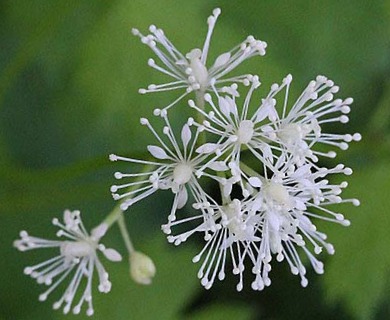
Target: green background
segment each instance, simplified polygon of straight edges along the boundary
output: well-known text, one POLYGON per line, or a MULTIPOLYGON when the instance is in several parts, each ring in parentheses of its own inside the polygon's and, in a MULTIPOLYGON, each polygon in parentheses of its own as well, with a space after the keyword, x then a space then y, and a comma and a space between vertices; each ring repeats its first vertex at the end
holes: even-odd
MULTIPOLYGON (((292 95, 297 95, 316 74, 324 74, 341 86, 339 97, 355 97, 348 125, 328 127, 333 132, 361 132, 364 140, 339 153, 338 161, 353 167, 355 173, 350 177, 346 197, 358 197, 363 204, 358 208, 346 205, 339 209, 353 222, 349 228, 323 224, 323 228, 336 248, 335 256, 323 256, 326 270, 322 277, 309 272, 309 287, 304 289, 284 265, 276 265, 271 274, 273 284, 263 292, 252 292, 248 285, 241 294, 235 291, 236 278, 229 277, 206 292, 196 279, 197 267, 190 260, 202 246, 196 241, 189 241, 178 248, 168 245, 158 226, 165 222, 170 199, 167 193, 161 193, 134 207, 125 215, 135 246, 152 257, 157 267, 157 273, 152 286, 142 287, 132 282, 126 261, 118 265, 105 261, 113 283, 112 292, 107 295, 94 293, 95 319, 389 319, 390 208, 390 5, 389 1, 346 0, 330 1, 216 1, 198 0, 194 1, 66 0, 2 0, 0 4, 0 268, 0 320, 63 319, 62 311, 53 311, 50 306, 60 292, 56 292, 43 304, 36 299, 43 289, 22 273, 23 267, 43 259, 43 252, 20 253, 11 246, 20 229, 25 229, 34 235, 50 238, 56 231, 50 224, 52 217, 61 215, 65 208, 80 209, 88 228, 98 224, 115 204, 108 190, 120 165, 108 161, 109 153, 141 155, 152 138, 139 123, 140 116, 150 116, 154 107, 167 105, 177 93, 138 95, 138 88, 165 80, 162 76, 147 66, 147 60, 153 53, 129 32, 133 26, 145 32, 151 23, 160 27, 184 54, 195 47, 201 47, 207 30, 206 19, 214 7, 221 7, 222 11, 213 36, 210 52, 211 60, 234 46, 250 34, 268 43, 267 55, 246 61, 236 73, 259 73, 263 84, 258 97, 265 95, 271 83, 278 82, 288 73, 293 73, 292 95)), ((103 242, 126 253, 115 226, 103 242)), ((178 109, 177 120, 183 120, 187 114, 185 108, 178 109)))

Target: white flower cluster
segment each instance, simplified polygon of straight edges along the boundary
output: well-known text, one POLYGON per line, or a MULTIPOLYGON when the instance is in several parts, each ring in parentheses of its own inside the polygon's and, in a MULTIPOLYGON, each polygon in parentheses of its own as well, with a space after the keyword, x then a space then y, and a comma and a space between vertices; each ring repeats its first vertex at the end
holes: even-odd
POLYGON ((345 201, 359 206, 358 199, 344 199, 340 196, 348 182, 331 183, 333 174, 351 175, 352 170, 342 164, 331 167, 323 167, 321 158, 336 158, 335 148, 346 150, 350 142, 361 140, 360 134, 334 134, 324 132, 324 123, 347 123, 352 99, 334 99, 339 89, 332 81, 321 75, 312 80, 294 102, 288 101, 292 75, 287 75, 280 84, 273 84, 268 94, 259 102, 251 97, 260 86, 259 76, 248 74, 231 77, 224 77, 248 58, 265 55, 266 43, 249 36, 241 43, 228 52, 220 54, 210 67, 207 60, 211 37, 221 9, 215 9, 208 19, 208 32, 202 49, 196 48, 183 55, 156 26, 149 26, 150 34, 145 36, 135 28, 132 32, 157 55, 159 63, 149 58, 148 65, 170 77, 170 82, 150 85, 145 89, 140 89, 140 94, 176 90, 182 91, 168 106, 155 109, 153 118, 161 123, 156 125, 146 118, 141 118, 141 124, 147 127, 156 140, 156 144, 147 146, 148 156, 144 160, 110 154, 111 161, 123 161, 132 164, 132 170, 126 173, 116 172, 115 178, 125 182, 110 186, 113 197, 121 203, 89 234, 81 221, 79 211, 65 211, 62 224, 57 218, 52 223, 59 228, 57 236, 66 240, 48 240, 31 236, 24 230, 14 245, 21 251, 45 248, 55 248, 60 252, 54 257, 33 266, 26 267, 24 272, 49 288, 38 297, 42 302, 56 289, 70 279, 65 291, 52 308, 78 314, 85 302, 88 316, 93 314, 92 296, 93 274, 97 272, 99 292, 110 292, 111 286, 107 273, 98 257, 99 250, 108 260, 119 261, 123 259, 116 250, 107 248, 99 242, 112 224, 117 222, 129 255, 130 275, 138 284, 149 285, 156 272, 153 260, 133 247, 121 212, 158 191, 165 190, 173 194, 172 207, 167 212, 167 222, 161 227, 169 242, 178 245, 199 232, 204 238, 204 247, 192 260, 200 265, 198 276, 204 288, 209 289, 217 279, 224 280, 227 270, 239 276, 237 291, 243 290, 243 271, 249 267, 253 276, 252 289, 261 290, 272 283, 269 275, 273 261, 286 261, 292 273, 300 277, 302 286, 307 286, 305 263, 309 263, 318 274, 324 273, 323 263, 316 258, 324 248, 331 255, 334 251, 325 234, 316 228, 320 220, 347 226, 351 223, 332 207, 345 201), (171 122, 168 113, 175 112, 176 108, 187 108, 189 116, 178 131, 171 122), (239 85, 244 85, 246 93, 241 99, 239 85), (183 101, 192 93, 194 100, 183 101), (140 166, 144 168, 140 171, 133 169, 140 166))
POLYGON ((229 52, 221 54, 209 69, 206 63, 211 36, 221 9, 215 9, 208 19, 208 31, 203 49, 194 49, 184 55, 172 44, 161 29, 151 26, 149 35, 144 36, 135 28, 132 32, 151 48, 161 62, 160 66, 151 58, 147 64, 170 77, 173 81, 140 89, 140 93, 175 90, 183 91, 172 103, 163 108, 154 110, 154 115, 163 122, 161 131, 146 118, 141 118, 141 124, 147 127, 156 138, 156 145, 146 146, 151 156, 144 160, 114 155, 109 156, 112 161, 125 161, 135 165, 144 164, 145 171, 128 173, 116 172, 115 177, 126 182, 111 187, 114 199, 121 201, 121 209, 125 210, 141 200, 160 190, 170 190, 174 195, 172 207, 162 228, 171 243, 178 245, 197 233, 204 234, 205 246, 192 260, 201 263, 198 275, 204 288, 210 288, 218 276, 219 281, 225 278, 225 270, 229 269, 240 277, 236 290, 243 290, 243 270, 249 267, 253 275, 252 289, 261 290, 272 283, 269 276, 272 260, 286 261, 292 273, 300 276, 302 287, 307 285, 305 261, 309 262, 317 273, 322 274, 324 269, 317 256, 324 249, 331 255, 334 251, 325 234, 317 230, 316 223, 321 220, 348 226, 350 222, 332 206, 346 201, 359 206, 358 199, 343 199, 340 195, 348 182, 330 183, 332 174, 350 175, 353 171, 342 164, 329 168, 320 165, 320 158, 336 158, 336 152, 328 148, 348 149, 348 142, 361 140, 360 134, 332 134, 323 131, 323 124, 335 122, 347 123, 352 97, 344 100, 333 98, 340 88, 323 75, 310 82, 295 102, 289 101, 289 92, 293 76, 287 75, 280 84, 273 84, 268 94, 260 101, 253 101, 252 94, 261 84, 258 76, 246 75, 229 78, 223 77, 245 60, 253 56, 265 54, 266 43, 255 39, 251 36, 229 52), (188 118, 178 134, 169 119, 168 113, 186 106, 194 115, 188 118), (248 87, 246 97, 240 102, 239 83, 248 87), (195 100, 189 100, 187 104, 182 101, 190 92, 195 92, 195 100), (187 206, 182 218, 177 218, 178 210, 187 206), (210 186, 214 186, 221 191, 211 192, 210 186), (229 254, 233 267, 227 267, 229 254))
POLYGON ((92 289, 93 275, 96 268, 99 284, 98 288, 100 292, 107 293, 111 290, 111 283, 108 278, 108 274, 99 260, 97 253, 99 250, 108 260, 115 261, 121 261, 122 257, 116 250, 106 247, 100 243, 100 239, 104 236, 107 230, 107 224, 102 224, 93 229, 89 235, 82 222, 79 211, 73 211, 65 210, 62 224, 57 218, 53 219, 53 224, 58 227, 57 237, 63 237, 67 240, 48 240, 31 236, 25 231, 21 231, 20 235, 21 239, 14 242, 14 246, 21 251, 31 250, 45 248, 59 248, 59 255, 33 266, 26 267, 23 272, 36 280, 40 284, 44 284, 50 287, 38 297, 40 301, 45 301, 50 293, 56 289, 66 278, 71 277, 71 280, 64 293, 58 301, 53 304, 53 309, 60 309, 63 305, 63 312, 66 314, 70 311, 76 298, 77 291, 83 281, 85 282, 85 287, 78 303, 74 306, 72 310, 74 314, 79 314, 83 303, 89 305, 86 312, 90 317, 94 312, 92 301, 92 289))

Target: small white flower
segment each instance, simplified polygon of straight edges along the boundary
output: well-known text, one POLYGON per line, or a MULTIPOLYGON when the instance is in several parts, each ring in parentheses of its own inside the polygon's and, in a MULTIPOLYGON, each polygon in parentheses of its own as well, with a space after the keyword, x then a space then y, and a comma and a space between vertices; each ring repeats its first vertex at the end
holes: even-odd
POLYGON ((326 123, 336 122, 347 123, 349 119, 347 115, 350 111, 350 105, 353 101, 352 97, 344 100, 338 99, 334 99, 334 94, 339 91, 339 87, 335 85, 332 81, 323 76, 317 76, 316 80, 312 80, 289 109, 288 102, 289 88, 293 77, 289 74, 283 81, 283 85, 273 84, 269 95, 270 107, 268 111, 268 115, 271 121, 268 125, 263 126, 262 130, 266 133, 267 138, 276 143, 293 155, 295 160, 298 165, 302 165, 309 160, 314 162, 318 162, 318 156, 322 156, 334 158, 337 152, 331 151, 325 153, 314 149, 315 144, 320 143, 336 147, 344 150, 348 148, 348 143, 352 141, 359 141, 361 137, 360 133, 350 134, 332 134, 322 132, 321 126, 326 123), (281 115, 276 110, 277 101, 274 97, 285 88, 285 95, 281 115))
MULTIPOLYGON (((237 106, 235 97, 221 96, 217 91, 213 91, 218 99, 218 104, 214 103, 210 94, 203 96, 212 109, 208 111, 198 107, 191 99, 188 104, 198 112, 202 113, 205 119, 202 124, 194 123, 212 134, 218 136, 218 141, 214 143, 207 143, 197 148, 197 152, 203 154, 215 154, 213 161, 217 159, 232 163, 228 165, 234 168, 238 176, 243 173, 240 167, 240 156, 243 150, 249 149, 253 155, 263 163, 271 164, 286 153, 291 154, 296 164, 302 165, 308 161, 317 162, 318 156, 335 157, 336 153, 332 151, 325 153, 314 149, 315 143, 320 143, 338 147, 344 150, 348 148, 348 143, 352 141, 359 141, 361 137, 360 133, 350 134, 336 134, 322 133, 321 124, 332 122, 348 123, 349 104, 353 103, 351 98, 344 100, 339 99, 333 100, 333 94, 339 90, 331 81, 322 76, 318 76, 316 80, 311 82, 287 113, 288 97, 292 76, 288 75, 283 81, 281 85, 273 84, 269 93, 252 115, 248 115, 249 105, 253 91, 261 84, 256 76, 251 78, 252 85, 240 111, 237 106), (281 116, 277 110, 277 95, 285 88, 286 90, 283 106, 280 111, 281 116), (343 115, 333 116, 336 112, 343 115)), ((245 187, 241 186, 245 192, 245 187)))
POLYGON ((351 201, 354 205, 359 205, 359 201, 355 199, 342 199, 339 195, 347 185, 346 181, 336 185, 329 184, 328 180, 323 179, 326 175, 341 173, 348 175, 352 173, 351 169, 339 165, 332 169, 320 168, 316 167, 312 164, 308 164, 296 169, 293 160, 281 158, 275 166, 275 171, 271 177, 262 179, 262 185, 259 191, 255 196, 251 210, 258 212, 262 217, 262 240, 260 245, 258 258, 255 268, 257 275, 252 285, 253 290, 261 290, 271 283, 268 274, 270 263, 274 254, 278 261, 287 260, 293 274, 300 275, 302 286, 306 286, 308 281, 305 276, 306 270, 301 260, 297 247, 301 248, 308 258, 315 271, 319 274, 323 274, 323 264, 311 253, 310 246, 315 254, 319 254, 324 247, 329 254, 334 254, 333 246, 326 242, 326 235, 318 230, 312 220, 313 218, 336 223, 347 226, 351 223, 341 214, 330 210, 327 206, 351 201))
MULTIPOLYGON (((171 43, 162 30, 153 25, 149 29, 151 34, 144 36, 136 29, 132 30, 133 34, 140 37, 142 42, 150 47, 162 63, 162 66, 157 64, 153 59, 149 59, 148 64, 153 68, 173 78, 175 81, 157 85, 153 84, 149 85, 147 89, 139 89, 140 93, 164 91, 179 89, 185 89, 185 92, 176 100, 164 109, 169 108, 180 100, 190 92, 195 91, 205 92, 210 89, 211 82, 214 81, 221 92, 227 92, 233 95, 238 95, 236 82, 241 82, 247 85, 249 75, 245 75, 228 78, 223 78, 245 60, 256 55, 264 55, 267 44, 263 41, 257 40, 252 36, 248 36, 247 39, 233 49, 218 56, 213 65, 207 68, 207 60, 210 42, 214 27, 221 10, 218 8, 213 10, 213 14, 207 18, 208 32, 202 49, 196 48, 184 55, 171 43), (227 87, 225 83, 234 83, 227 87)), ((157 115, 161 111, 156 108, 157 115)))
MULTIPOLYGON (((211 111, 204 111, 196 105, 194 101, 189 100, 189 106, 193 108, 198 112, 202 113, 205 119, 202 124, 194 123, 197 126, 214 135, 218 136, 218 141, 211 143, 206 143, 196 149, 199 154, 214 155, 209 161, 214 161, 219 160, 230 168, 231 178, 224 183, 225 195, 229 195, 233 184, 238 182, 242 188, 244 197, 249 196, 248 186, 245 182, 250 182, 251 177, 246 175, 242 169, 240 164, 242 151, 249 149, 254 156, 263 163, 272 162, 274 157, 271 144, 269 145, 268 140, 262 129, 264 117, 262 111, 267 108, 267 103, 263 102, 255 113, 251 116, 248 115, 249 106, 254 90, 260 86, 259 78, 255 76, 251 78, 251 85, 244 102, 241 110, 239 110, 234 97, 226 96, 221 96, 215 91, 218 101, 217 106, 213 101, 210 94, 205 95, 205 100, 211 107, 211 111)), ((204 167, 209 166, 206 161, 204 167)), ((203 170, 202 166, 199 171, 203 170)))
MULTIPOLYGON (((168 236, 168 241, 173 242, 177 245, 186 240, 190 236, 196 232, 205 232, 205 236, 206 244, 199 254, 192 259, 194 263, 198 262, 203 259, 202 264, 198 272, 198 278, 201 279, 201 284, 207 289, 211 288, 216 278, 222 281, 225 277, 226 263, 227 255, 231 256, 233 266, 232 270, 233 274, 239 275, 239 282, 236 287, 239 292, 243 289, 243 283, 244 261, 248 258, 254 265, 257 260, 258 245, 261 235, 259 228, 261 223, 260 216, 249 210, 251 201, 235 199, 223 205, 204 203, 200 203, 196 204, 196 208, 202 208, 208 211, 212 218, 213 223, 210 221, 205 222, 191 230, 174 236, 168 236)), ((176 221, 174 225, 177 225, 193 221, 195 217, 185 219, 176 221)))
MULTIPOLYGON (((115 200, 125 199, 121 204, 121 210, 126 210, 128 207, 152 194, 158 190, 163 190, 170 189, 175 195, 171 211, 168 217, 168 224, 163 227, 165 233, 170 233, 170 225, 176 218, 176 210, 185 206, 189 198, 188 189, 196 202, 203 202, 208 201, 208 196, 204 191, 198 180, 196 173, 208 155, 198 155, 194 151, 201 130, 197 129, 193 138, 190 127, 187 123, 182 127, 181 134, 181 143, 178 142, 173 131, 168 119, 166 111, 163 111, 161 115, 164 120, 166 125, 163 129, 163 133, 168 139, 170 146, 164 142, 164 141, 146 118, 141 118, 141 124, 146 125, 157 139, 161 146, 149 145, 147 150, 157 160, 153 161, 146 161, 112 155, 110 155, 110 160, 115 161, 119 160, 137 164, 151 165, 151 169, 141 173, 134 174, 117 172, 114 176, 118 179, 129 178, 134 182, 111 186, 111 191, 115 200), (116 193, 123 189, 129 189, 122 194, 116 193)), ((218 181, 222 178, 205 173, 204 174, 218 181)), ((204 218, 207 219, 206 213, 204 218)))
POLYGON ((92 230, 90 236, 87 232, 81 220, 79 211, 73 211, 65 210, 63 219, 64 221, 63 225, 58 219, 53 219, 53 224, 61 229, 57 233, 57 237, 64 237, 68 240, 48 240, 31 236, 25 230, 20 233, 21 239, 14 242, 14 246, 21 251, 25 251, 43 248, 59 248, 59 255, 33 266, 26 267, 23 272, 37 280, 38 283, 47 285, 50 288, 39 296, 39 301, 45 301, 50 293, 53 291, 73 272, 70 282, 61 298, 53 304, 53 309, 59 309, 64 304, 63 310, 65 314, 69 312, 75 299, 76 294, 84 278, 86 282, 84 290, 78 303, 73 306, 73 313, 78 314, 84 302, 88 304, 87 315, 91 316, 94 312, 92 301, 92 287, 93 275, 95 268, 98 274, 99 282, 98 290, 105 293, 110 291, 111 287, 111 283, 108 278, 108 274, 101 263, 97 255, 97 251, 101 251, 106 258, 112 261, 119 261, 122 259, 120 254, 116 250, 107 248, 99 242, 107 230, 107 225, 102 224, 92 230))

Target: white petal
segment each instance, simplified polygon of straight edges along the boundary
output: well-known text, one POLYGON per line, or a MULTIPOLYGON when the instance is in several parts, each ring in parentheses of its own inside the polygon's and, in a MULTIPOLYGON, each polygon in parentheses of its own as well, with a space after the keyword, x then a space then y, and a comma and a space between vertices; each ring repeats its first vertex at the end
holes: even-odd
POLYGON ((72 212, 69 210, 65 210, 64 213, 63 219, 66 226, 71 225, 74 223, 74 218, 73 220, 72 212))
POLYGON ((186 66, 188 65, 188 61, 184 59, 179 59, 181 60, 178 60, 174 63, 177 65, 181 65, 186 66))
POLYGON ((271 147, 267 144, 263 144, 265 145, 262 145, 262 149, 264 157, 271 162, 271 165, 274 161, 274 160, 271 147))
POLYGON ((231 54, 230 52, 226 52, 217 57, 213 66, 211 67, 213 68, 217 68, 221 66, 226 64, 229 60, 231 56, 231 54))
POLYGON ((225 162, 223 161, 214 161, 208 165, 209 168, 216 171, 225 171, 229 169, 225 162))
POLYGON ((313 224, 309 218, 307 216, 301 215, 299 218, 299 222, 300 226, 306 229, 306 230, 310 229, 313 224))
POLYGON ((255 199, 252 204, 250 208, 251 210, 255 212, 259 210, 260 209, 262 205, 262 201, 259 199, 255 199))
POLYGON ((181 137, 183 144, 184 148, 187 148, 187 146, 191 138, 191 131, 188 125, 186 124, 182 127, 181 137))
POLYGON ((227 183, 223 186, 223 193, 225 197, 226 197, 230 195, 232 191, 232 188, 233 184, 229 182, 227 183))
POLYGON ((103 251, 103 255, 104 253, 105 257, 111 261, 117 262, 122 260, 122 257, 119 252, 118 253, 115 249, 109 248, 104 250, 103 251))
POLYGON ((208 143, 204 144, 198 148, 196 150, 197 153, 208 154, 213 152, 217 149, 219 145, 215 143, 208 143))
POLYGON ((272 108, 274 109, 270 110, 268 117, 270 121, 275 122, 278 118, 278 114, 275 108, 272 108))
POLYGON ((169 157, 166 153, 161 147, 150 145, 147 146, 148 151, 152 154, 152 156, 158 159, 169 159, 169 157))
POLYGON ((297 179, 303 179, 303 178, 308 176, 308 173, 310 176, 311 172, 310 169, 312 165, 308 164, 307 164, 298 168, 291 176, 292 178, 297 179))
POLYGON ((267 117, 272 121, 275 121, 278 117, 278 115, 276 109, 275 110, 276 100, 271 98, 271 102, 269 99, 262 99, 262 103, 259 107, 256 118, 256 122, 259 122, 263 120, 267 117))
POLYGON ((262 184, 261 180, 257 177, 251 177, 248 179, 248 183, 249 182, 251 186, 258 188, 262 186, 262 184))
POLYGON ((228 103, 230 111, 236 118, 238 117, 238 113, 237 106, 234 100, 230 97, 226 97, 226 99, 228 103))
POLYGON ((299 199, 295 198, 295 208, 299 210, 305 211, 307 208, 304 202, 305 201, 303 201, 299 199))
POLYGON ((277 253, 281 252, 282 249, 281 238, 278 232, 270 232, 270 248, 272 253, 277 253))
POLYGON ((186 188, 184 186, 179 192, 177 196, 178 198, 177 208, 180 209, 184 207, 188 200, 188 193, 186 188))
POLYGON ((233 244, 234 240, 233 236, 230 236, 222 242, 220 250, 221 248, 221 250, 229 248, 232 244, 233 244))
POLYGON ((270 213, 268 216, 268 221, 270 226, 273 231, 278 232, 280 227, 280 221, 277 215, 270 213))
POLYGON ((268 110, 267 109, 264 105, 260 105, 260 106, 257 113, 256 118, 256 122, 260 122, 266 118, 268 114, 268 110))
POLYGON ((235 88, 231 86, 225 86, 222 88, 222 92, 225 92, 232 96, 237 97, 239 97, 240 96, 238 90, 235 88))
POLYGON ((106 223, 102 223, 96 227, 91 231, 91 236, 98 240, 104 236, 108 229, 108 227, 106 223))
POLYGON ((218 101, 219 107, 222 113, 227 117, 229 116, 230 111, 230 107, 228 102, 226 98, 222 97, 219 97, 218 101))

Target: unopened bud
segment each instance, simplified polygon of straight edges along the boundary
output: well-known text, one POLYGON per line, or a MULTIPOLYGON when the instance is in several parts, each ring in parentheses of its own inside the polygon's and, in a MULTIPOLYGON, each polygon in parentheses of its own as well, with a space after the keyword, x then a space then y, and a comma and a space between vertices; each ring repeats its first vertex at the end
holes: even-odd
POLYGON ((143 253, 141 252, 135 251, 130 254, 129 260, 130 264, 130 274, 134 281, 140 284, 147 285, 151 284, 153 278, 156 272, 156 268, 151 258, 143 253))

